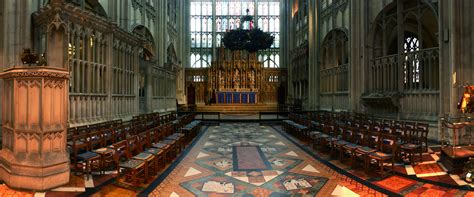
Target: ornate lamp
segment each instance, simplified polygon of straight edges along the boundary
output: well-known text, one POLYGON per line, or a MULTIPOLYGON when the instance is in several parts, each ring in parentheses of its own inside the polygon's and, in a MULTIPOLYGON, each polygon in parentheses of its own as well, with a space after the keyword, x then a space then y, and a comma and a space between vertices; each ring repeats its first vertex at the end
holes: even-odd
POLYGON ((264 32, 258 28, 253 28, 253 16, 248 14, 249 10, 247 8, 247 15, 241 18, 242 24, 239 29, 231 30, 225 33, 223 38, 223 42, 226 48, 232 50, 232 51, 237 50, 245 50, 252 53, 260 50, 264 50, 270 48, 274 41, 274 37, 270 33, 264 32))

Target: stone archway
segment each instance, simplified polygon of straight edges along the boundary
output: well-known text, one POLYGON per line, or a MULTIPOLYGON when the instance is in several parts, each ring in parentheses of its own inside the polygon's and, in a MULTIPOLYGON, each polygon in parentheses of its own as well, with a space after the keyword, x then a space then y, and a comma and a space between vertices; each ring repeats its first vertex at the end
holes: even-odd
POLYGON ((152 111, 152 95, 153 71, 152 73, 153 67, 156 63, 155 54, 156 50, 154 43, 154 39, 149 29, 142 25, 138 25, 133 28, 132 32, 143 40, 144 42, 142 47, 139 51, 139 66, 138 85, 139 105, 139 109, 140 113, 146 113, 152 111))

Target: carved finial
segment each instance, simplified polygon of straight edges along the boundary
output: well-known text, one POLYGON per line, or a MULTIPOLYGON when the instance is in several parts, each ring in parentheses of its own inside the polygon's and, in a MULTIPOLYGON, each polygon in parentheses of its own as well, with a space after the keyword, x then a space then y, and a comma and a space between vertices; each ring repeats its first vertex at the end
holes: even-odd
POLYGON ((54 30, 59 30, 61 27, 65 29, 63 30, 66 30, 66 25, 65 23, 61 18, 59 13, 57 13, 54 17, 54 18, 49 25, 48 28, 49 31, 54 30))

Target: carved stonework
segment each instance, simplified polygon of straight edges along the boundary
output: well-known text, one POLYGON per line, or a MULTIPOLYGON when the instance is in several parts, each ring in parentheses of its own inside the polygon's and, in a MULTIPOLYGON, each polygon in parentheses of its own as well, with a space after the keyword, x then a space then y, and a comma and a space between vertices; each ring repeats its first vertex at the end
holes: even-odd
POLYGON ((54 17, 50 24, 49 24, 48 28, 48 32, 56 31, 61 29, 61 27, 64 30, 68 29, 66 24, 61 18, 58 12, 54 17))
POLYGON ((9 187, 41 191, 60 186, 69 182, 70 169, 69 164, 69 156, 66 149, 66 137, 68 116, 68 89, 64 87, 68 82, 69 72, 61 68, 35 66, 37 67, 14 67, 0 74, 0 78, 4 78, 4 92, 1 99, 3 103, 2 111, 3 125, 2 148, 0 152, 0 177, 9 187))
MULTIPOLYGON (((56 78, 69 79, 69 73, 55 73, 43 72, 39 71, 41 72, 21 72, 9 73, 5 73, 3 76, 4 79, 15 78, 20 77, 24 78, 29 77, 37 77, 52 78, 56 78)), ((10 69, 9 69, 5 71, 12 70, 10 69)))

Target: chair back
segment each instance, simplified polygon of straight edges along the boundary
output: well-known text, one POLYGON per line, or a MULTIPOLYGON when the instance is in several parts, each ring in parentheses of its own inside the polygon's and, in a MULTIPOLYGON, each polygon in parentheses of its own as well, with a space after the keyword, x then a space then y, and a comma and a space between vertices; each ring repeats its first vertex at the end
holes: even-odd
POLYGON ((139 139, 140 137, 139 141, 140 140, 143 146, 142 145, 142 150, 146 150, 144 149, 150 148, 152 143, 151 144, 152 139, 151 138, 151 134, 153 129, 150 129, 146 131, 139 134, 139 139))
POLYGON ((381 132, 386 134, 390 134, 394 131, 392 131, 392 126, 387 125, 383 125, 380 131, 381 132))
POLYGON ((103 136, 103 133, 98 127, 90 132, 88 137, 89 141, 90 149, 91 150, 103 147, 105 146, 105 140, 103 136))
POLYGON ((128 144, 129 150, 131 154, 137 154, 143 151, 142 148, 143 147, 140 140, 139 141, 138 135, 135 135, 128 137, 126 141, 128 142, 128 144))
POLYGON ((397 128, 404 128, 404 123, 401 121, 394 121, 393 124, 394 127, 397 128))
POLYGON ((123 140, 115 143, 111 146, 114 150, 114 160, 116 163, 120 162, 121 159, 125 159, 126 160, 132 157, 132 156, 129 149, 128 142, 127 140, 123 140))
POLYGON ((74 154, 76 154, 91 150, 90 148, 89 135, 86 133, 80 133, 82 134, 73 135, 71 141, 72 139, 72 144, 71 148, 74 154))
POLYGON ((415 128, 415 123, 413 122, 405 122, 404 126, 406 127, 404 128, 415 128))
POLYGON ((365 136, 364 137, 366 142, 365 142, 368 147, 376 149, 380 147, 378 147, 380 135, 378 131, 371 130, 373 131, 367 131, 365 136))
POLYGON ((342 134, 341 136, 342 140, 349 142, 352 142, 353 141, 353 137, 355 128, 351 127, 348 126, 343 129, 342 134))
POLYGON ((325 124, 327 125, 323 125, 323 127, 322 132, 328 135, 332 135, 333 131, 333 127, 330 127, 332 126, 325 124))
POLYGON ((407 133, 406 142, 409 143, 413 144, 422 145, 424 141, 423 137, 424 131, 421 129, 413 128, 409 128, 411 129, 407 129, 407 133))
POLYGON ((388 134, 380 134, 379 147, 378 149, 382 152, 387 153, 394 154, 397 152, 398 144, 397 139, 395 136, 388 134))
POLYGON ((366 143, 364 141, 366 134, 365 130, 356 128, 357 129, 354 129, 351 142, 355 144, 362 145, 362 146, 366 146, 366 143))

